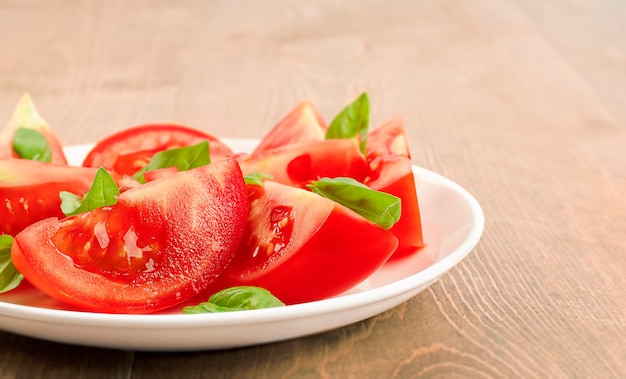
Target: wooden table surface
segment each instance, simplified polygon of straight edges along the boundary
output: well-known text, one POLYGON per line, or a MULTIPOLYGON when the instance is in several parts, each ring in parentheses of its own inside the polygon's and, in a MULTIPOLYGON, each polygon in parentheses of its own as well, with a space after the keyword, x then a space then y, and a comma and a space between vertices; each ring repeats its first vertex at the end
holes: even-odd
POLYGON ((626 376, 626 2, 615 0, 492 1, 265 1, 0 1, 0 114, 7 120, 23 91, 30 92, 39 110, 66 145, 91 142, 123 127, 154 121, 174 121, 191 125, 223 137, 259 138, 300 100, 310 99, 327 119, 364 90, 371 96, 373 125, 401 115, 408 129, 414 163, 445 175, 470 191, 482 205, 487 220, 482 240, 472 254, 430 288, 400 306, 363 322, 314 336, 265 345, 222 351, 150 353, 71 346, 0 332, 0 378, 168 378, 172 377, 263 378, 618 378, 626 376))

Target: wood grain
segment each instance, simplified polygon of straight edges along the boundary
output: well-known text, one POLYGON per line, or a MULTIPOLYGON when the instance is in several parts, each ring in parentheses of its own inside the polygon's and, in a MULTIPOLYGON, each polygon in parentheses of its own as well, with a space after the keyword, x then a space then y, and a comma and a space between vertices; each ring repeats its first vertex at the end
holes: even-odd
POLYGON ((614 0, 537 2, 481 0, 470 2, 444 1, 315 1, 311 2, 195 1, 0 1, 0 29, 3 57, 0 61, 0 113, 8 117, 22 92, 29 91, 43 115, 67 145, 92 141, 127 126, 154 121, 175 121, 190 124, 220 136, 259 138, 301 99, 311 99, 328 120, 362 91, 367 91, 372 101, 372 122, 377 125, 397 115, 405 118, 414 162, 455 180, 477 197, 486 215, 485 235, 472 255, 426 291, 397 308, 357 324, 315 336, 266 345, 231 350, 185 353, 152 353, 105 350, 56 344, 0 332, 0 377, 168 378, 174 376, 226 378, 615 378, 626 377, 626 215, 626 3, 614 0))

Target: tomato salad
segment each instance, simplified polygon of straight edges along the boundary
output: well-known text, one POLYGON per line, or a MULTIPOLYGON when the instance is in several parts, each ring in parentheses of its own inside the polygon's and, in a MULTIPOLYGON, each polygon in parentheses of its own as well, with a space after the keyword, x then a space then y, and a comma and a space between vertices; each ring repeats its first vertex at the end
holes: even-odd
POLYGON ((97 141, 80 166, 69 166, 58 138, 37 111, 28 93, 20 100, 9 123, 0 134, 0 292, 12 291, 25 281, 73 309, 107 313, 149 313, 184 304, 183 313, 206 313, 281 306, 319 300, 340 294, 359 284, 389 260, 417 253, 423 245, 420 214, 405 129, 400 118, 369 130, 369 97, 364 93, 343 109, 328 125, 311 102, 302 101, 272 128, 252 152, 236 152, 212 134, 188 126, 162 123, 130 127, 97 141))

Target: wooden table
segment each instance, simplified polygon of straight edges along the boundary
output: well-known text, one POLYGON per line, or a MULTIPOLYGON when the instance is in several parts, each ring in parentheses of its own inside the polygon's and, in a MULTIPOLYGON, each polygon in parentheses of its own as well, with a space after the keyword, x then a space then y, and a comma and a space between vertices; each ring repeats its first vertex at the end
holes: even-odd
POLYGON ((327 119, 363 91, 370 93, 373 125, 399 114, 408 126, 414 163, 440 173, 461 184, 477 197, 486 215, 485 234, 474 252, 440 281, 408 302, 371 319, 334 331, 290 341, 231 350, 182 353, 151 353, 100 349, 57 344, 0 332, 0 378, 158 378, 162 377, 263 378, 406 378, 410 377, 479 378, 617 378, 626 376, 626 2, 616 0, 528 2, 522 1, 315 1, 311 2, 151 1, 0 1, 0 113, 7 120, 22 92, 29 91, 39 109, 66 145, 90 142, 125 127, 152 121, 177 121, 226 137, 259 138, 301 99, 311 99, 327 119))

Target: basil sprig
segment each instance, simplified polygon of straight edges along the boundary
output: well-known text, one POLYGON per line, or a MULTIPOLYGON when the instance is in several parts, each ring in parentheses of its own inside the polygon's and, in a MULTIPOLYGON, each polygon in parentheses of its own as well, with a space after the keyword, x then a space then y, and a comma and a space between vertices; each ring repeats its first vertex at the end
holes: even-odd
POLYGON ((363 154, 365 154, 369 127, 370 109, 370 103, 367 93, 362 93, 357 99, 347 106, 333 119, 328 128, 325 137, 327 139, 338 139, 358 137, 360 142, 360 148, 363 154))
POLYGON ((48 163, 52 161, 52 153, 49 145, 42 133, 34 129, 24 127, 20 127, 15 132, 12 142, 13 149, 20 158, 25 159, 39 161, 48 163))
POLYGON ((110 206, 116 204, 117 200, 116 196, 120 194, 119 188, 109 173, 102 167, 98 169, 93 182, 89 190, 82 198, 68 191, 61 191, 59 195, 61 199, 61 210, 67 216, 75 215, 106 206, 110 206))
POLYGON ((195 306, 187 306, 183 308, 183 314, 214 313, 227 312, 268 308, 281 307, 286 305, 264 288, 249 286, 235 286, 220 291, 210 296, 207 302, 203 302, 195 306))
POLYGON ((351 178, 339 177, 335 178, 322 178, 306 186, 313 192, 336 202, 354 211, 369 220, 377 224, 386 230, 390 228, 399 220, 401 213, 401 200, 397 197, 390 194, 374 190, 359 182, 351 178))
POLYGON ((207 139, 197 144, 178 148, 169 149, 157 153, 153 155, 149 163, 133 175, 133 178, 144 184, 145 180, 143 173, 163 168, 176 167, 179 171, 183 171, 207 165, 210 163, 209 142, 207 139))
POLYGON ((8 292, 18 286, 23 279, 22 274, 17 271, 11 260, 11 249, 13 241, 13 237, 9 235, 4 234, 0 236, 0 293, 8 292))

